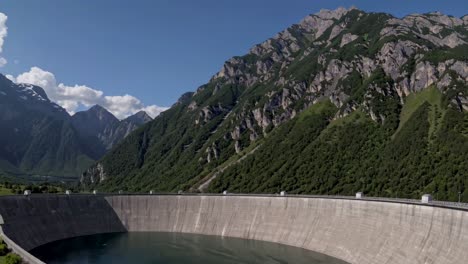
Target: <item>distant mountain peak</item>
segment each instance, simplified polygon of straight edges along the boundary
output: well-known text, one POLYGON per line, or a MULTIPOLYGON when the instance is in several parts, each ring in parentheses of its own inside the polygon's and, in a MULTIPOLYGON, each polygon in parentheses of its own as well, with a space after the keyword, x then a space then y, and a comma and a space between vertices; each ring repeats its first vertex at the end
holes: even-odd
POLYGON ((141 125, 148 122, 154 120, 144 111, 142 110, 126 118, 125 121, 128 121, 136 124, 141 125))
POLYGON ((96 110, 94 111, 102 110, 106 110, 107 112, 107 109, 106 109, 100 105, 98 104, 95 105, 88 109, 91 110, 96 110))
POLYGON ((139 111, 133 115, 131 116, 142 116, 151 118, 147 113, 146 111, 142 110, 139 111))
POLYGON ((93 117, 98 119, 99 120, 105 120, 108 122, 113 122, 115 123, 120 121, 110 112, 105 108, 99 105, 95 105, 88 109, 88 110, 76 113, 74 116, 86 115, 89 119, 93 117))
POLYGON ((105 108, 98 104, 95 105, 88 109, 88 111, 95 112, 106 112, 110 114, 113 114, 111 113, 105 108))
POLYGON ((339 19, 348 12, 357 8, 353 6, 349 8, 341 7, 339 7, 333 10, 327 9, 322 9, 317 13, 313 15, 315 15, 323 19, 339 19))
POLYGON ((130 116, 123 120, 118 119, 105 108, 99 105, 95 105, 88 109, 88 110, 76 113, 72 118, 72 122, 75 128, 83 135, 96 136, 105 150, 109 150, 113 146, 119 142, 135 129, 144 124, 152 120, 152 118, 144 111, 140 111, 131 116, 130 116))
POLYGON ((29 94, 30 96, 35 97, 37 98, 35 99, 41 100, 50 101, 48 97, 43 88, 34 85, 22 83, 23 84, 18 84, 18 86, 21 90, 21 91, 29 94))
POLYGON ((44 89, 35 85, 23 83, 18 84, 13 82, 4 75, 0 74, 0 104, 10 105, 9 109, 10 111, 12 106, 20 106, 24 109, 28 109, 32 111, 40 112, 49 116, 54 116, 60 119, 65 119, 69 117, 69 114, 60 106, 55 103, 50 101, 44 89))

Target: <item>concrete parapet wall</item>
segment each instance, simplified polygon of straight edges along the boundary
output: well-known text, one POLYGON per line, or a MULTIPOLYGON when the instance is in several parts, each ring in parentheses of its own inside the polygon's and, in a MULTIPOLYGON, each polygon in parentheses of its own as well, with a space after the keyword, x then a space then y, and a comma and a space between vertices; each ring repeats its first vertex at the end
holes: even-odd
POLYGON ((226 236, 275 242, 304 248, 323 253, 353 263, 440 264, 457 263, 466 263, 468 256, 468 211, 411 204, 360 200, 284 197, 226 196, 147 195, 111 196, 71 196, 50 196, 12 197, 0 198, 0 212, 4 220, 3 230, 17 244, 28 250, 54 240, 83 235, 108 232, 133 231, 152 231, 179 232, 226 236))

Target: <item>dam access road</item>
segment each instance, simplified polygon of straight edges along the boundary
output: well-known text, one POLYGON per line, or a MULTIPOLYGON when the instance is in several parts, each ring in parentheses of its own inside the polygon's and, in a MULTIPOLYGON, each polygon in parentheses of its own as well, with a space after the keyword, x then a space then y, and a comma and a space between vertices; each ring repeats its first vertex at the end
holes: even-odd
POLYGON ((0 229, 8 245, 28 262, 36 264, 41 262, 26 251, 53 241, 79 236, 115 232, 133 232, 144 231, 179 232, 253 239, 279 243, 304 248, 338 258, 350 263, 363 264, 466 264, 468 260, 468 209, 404 202, 347 198, 291 196, 212 195, 77 195, 45 195, 11 196, 0 197, 0 229))

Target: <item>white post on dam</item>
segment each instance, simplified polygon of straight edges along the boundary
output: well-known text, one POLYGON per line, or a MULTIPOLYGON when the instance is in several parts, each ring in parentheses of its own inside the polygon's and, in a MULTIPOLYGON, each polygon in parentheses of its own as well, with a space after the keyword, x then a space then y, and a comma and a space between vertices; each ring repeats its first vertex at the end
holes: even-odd
POLYGON ((432 196, 433 195, 428 194, 424 194, 422 197, 421 202, 424 203, 431 203, 433 199, 432 196))

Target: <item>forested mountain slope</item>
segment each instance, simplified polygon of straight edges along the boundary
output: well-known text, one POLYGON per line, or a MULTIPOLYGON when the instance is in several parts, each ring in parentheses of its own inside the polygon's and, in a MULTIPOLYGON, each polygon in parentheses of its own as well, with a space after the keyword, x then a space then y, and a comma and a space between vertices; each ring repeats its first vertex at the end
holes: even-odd
POLYGON ((82 175, 81 182, 84 187, 112 191, 118 190, 139 191, 155 190, 162 191, 190 190, 194 191, 277 192, 284 190, 294 193, 335 194, 351 194, 360 190, 372 195, 408 197, 416 197, 425 192, 434 192, 439 199, 456 199, 460 190, 468 200, 468 193, 464 187, 468 182, 468 98, 468 16, 457 18, 437 13, 410 15, 400 19, 384 13, 366 13, 357 9, 340 8, 333 11, 325 10, 309 16, 270 39, 253 47, 247 55, 231 58, 213 78, 194 93, 187 93, 170 109, 130 135, 117 147, 82 175))

